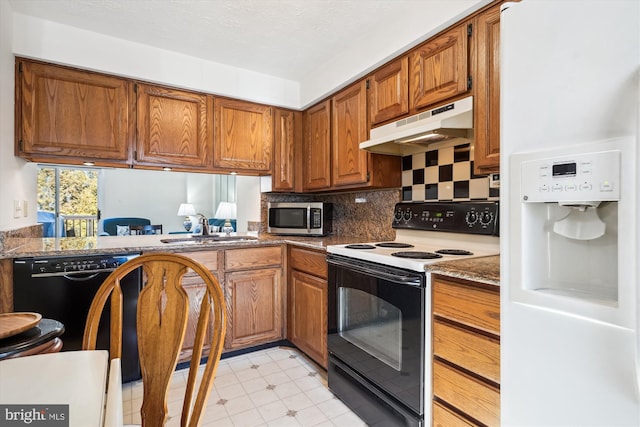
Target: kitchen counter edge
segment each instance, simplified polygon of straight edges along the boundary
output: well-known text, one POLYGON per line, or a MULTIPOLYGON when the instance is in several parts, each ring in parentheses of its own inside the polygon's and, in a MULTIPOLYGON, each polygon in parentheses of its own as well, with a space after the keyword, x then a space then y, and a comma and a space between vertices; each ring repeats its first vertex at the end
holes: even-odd
POLYGON ((500 256, 488 256, 484 257, 473 258, 436 263, 429 266, 428 271, 433 274, 437 274, 447 276, 498 286, 500 285, 500 256))
MULTIPOLYGON (((179 243, 163 243, 159 240, 176 238, 172 235, 114 236, 53 238, 21 238, 11 239, 10 245, 5 245, 5 249, 0 252, 0 259, 10 259, 30 257, 82 256, 127 253, 148 252, 189 252, 214 250, 282 244, 293 244, 318 250, 325 250, 328 245, 351 243, 359 239, 355 236, 338 237, 334 236, 316 237, 281 236, 262 234, 255 239, 238 241, 194 243, 187 242, 179 243)), ((248 234, 238 234, 239 237, 252 236, 248 234)))

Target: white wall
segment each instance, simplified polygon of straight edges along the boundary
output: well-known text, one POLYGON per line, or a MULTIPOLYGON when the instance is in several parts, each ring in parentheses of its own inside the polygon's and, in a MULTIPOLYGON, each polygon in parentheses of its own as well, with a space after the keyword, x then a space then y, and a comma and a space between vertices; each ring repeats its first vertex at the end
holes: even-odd
POLYGON ((300 84, 296 82, 200 59, 193 57, 108 36, 20 14, 13 13, 13 51, 16 55, 118 75, 247 100, 288 107, 298 107, 300 103, 300 84))
POLYGON ((236 176, 236 183, 237 221, 236 225, 238 232, 246 232, 248 227, 247 221, 260 221, 260 177, 236 176))
POLYGON ((350 40, 345 44, 343 49, 330 60, 318 67, 301 81, 300 108, 306 108, 312 105, 317 101, 338 89, 363 77, 376 68, 384 64, 393 58, 426 40, 437 33, 490 2, 492 0, 432 0, 430 1, 416 1, 413 6, 414 13, 404 16, 404 25, 381 27, 374 37, 350 40), (438 3, 443 3, 442 7, 438 7, 438 3), (448 18, 453 14, 457 15, 453 18, 448 18))
POLYGON ((13 25, 11 8, 7 0, 0 0, 0 141, 0 230, 9 230, 36 223, 36 166, 14 156, 14 58, 12 52, 12 31, 13 25), (13 211, 13 200, 22 202, 26 200, 28 205, 27 217, 14 218, 13 211))

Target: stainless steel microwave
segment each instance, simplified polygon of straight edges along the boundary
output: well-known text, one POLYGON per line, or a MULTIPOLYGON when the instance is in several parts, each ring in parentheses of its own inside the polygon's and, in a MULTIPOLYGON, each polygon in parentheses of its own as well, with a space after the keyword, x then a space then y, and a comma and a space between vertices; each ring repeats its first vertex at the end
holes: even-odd
POLYGON ((273 234, 288 235, 322 236, 327 235, 332 233, 332 204, 323 202, 279 202, 279 203, 268 203, 268 232, 273 234))

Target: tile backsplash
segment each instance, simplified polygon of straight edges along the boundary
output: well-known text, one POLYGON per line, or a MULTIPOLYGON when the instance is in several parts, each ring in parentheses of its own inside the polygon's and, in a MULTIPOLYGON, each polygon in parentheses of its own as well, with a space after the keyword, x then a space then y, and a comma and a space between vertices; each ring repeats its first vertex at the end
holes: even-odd
POLYGON ((402 201, 458 201, 481 200, 497 200, 499 196, 499 189, 490 188, 488 176, 475 175, 473 171, 473 159, 474 152, 473 145, 468 143, 450 146, 402 157, 402 201))

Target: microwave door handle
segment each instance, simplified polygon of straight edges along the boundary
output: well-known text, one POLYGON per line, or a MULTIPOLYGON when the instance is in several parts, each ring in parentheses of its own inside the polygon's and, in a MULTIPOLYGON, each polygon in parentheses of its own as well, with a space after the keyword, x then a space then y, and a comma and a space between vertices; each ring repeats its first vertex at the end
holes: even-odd
POLYGON ((310 233, 311 233, 311 226, 310 222, 311 216, 311 207, 309 204, 307 207, 307 217, 306 221, 307 225, 307 232, 310 233))

